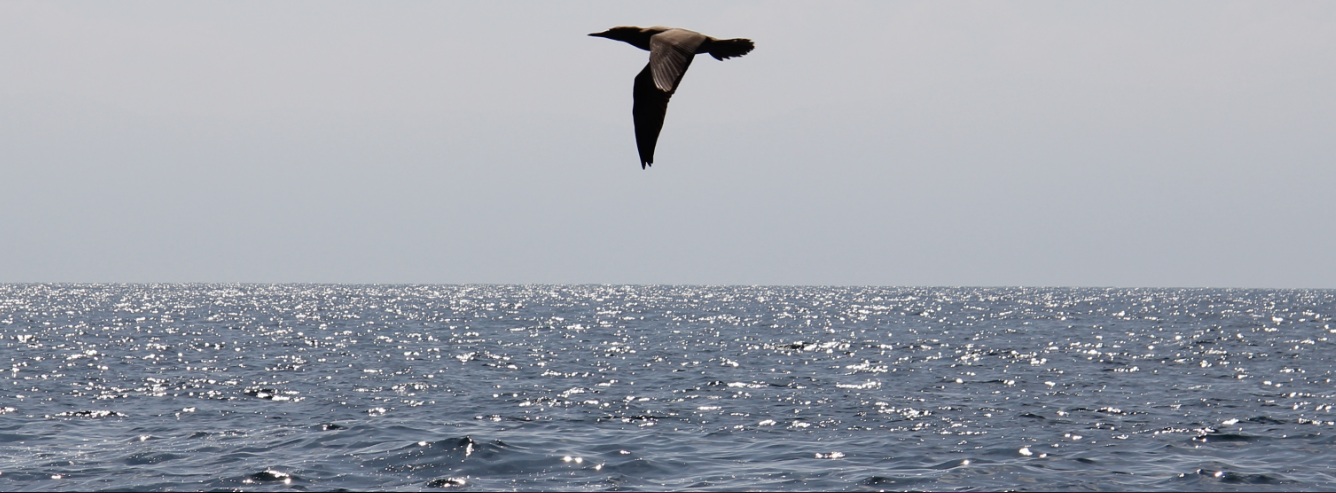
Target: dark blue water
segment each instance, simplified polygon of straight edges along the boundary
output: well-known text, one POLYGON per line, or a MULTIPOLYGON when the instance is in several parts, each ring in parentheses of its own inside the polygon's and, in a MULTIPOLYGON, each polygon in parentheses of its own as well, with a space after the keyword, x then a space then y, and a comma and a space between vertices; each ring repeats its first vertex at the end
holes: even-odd
POLYGON ((1335 291, 1167 289, 891 288, 613 286, 0 285, 0 490, 1006 490, 1336 490, 1335 291))

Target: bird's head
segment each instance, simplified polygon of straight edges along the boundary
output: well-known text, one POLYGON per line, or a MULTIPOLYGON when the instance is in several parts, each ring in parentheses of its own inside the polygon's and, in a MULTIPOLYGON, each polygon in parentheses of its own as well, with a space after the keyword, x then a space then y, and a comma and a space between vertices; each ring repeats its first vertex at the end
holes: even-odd
POLYGON ((648 37, 653 34, 639 27, 629 26, 614 27, 602 32, 588 34, 590 36, 599 37, 626 42, 634 44, 643 40, 647 43, 648 37))

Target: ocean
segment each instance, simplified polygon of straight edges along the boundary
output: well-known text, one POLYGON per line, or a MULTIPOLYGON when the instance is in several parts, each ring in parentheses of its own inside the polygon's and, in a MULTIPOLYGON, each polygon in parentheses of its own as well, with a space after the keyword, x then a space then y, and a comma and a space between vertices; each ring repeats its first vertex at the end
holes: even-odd
POLYGON ((210 285, 6 284, 0 295, 0 491, 136 490, 285 491, 394 490, 769 490, 1020 490, 1269 491, 1336 490, 1336 327, 1336 290, 520 285, 210 285))

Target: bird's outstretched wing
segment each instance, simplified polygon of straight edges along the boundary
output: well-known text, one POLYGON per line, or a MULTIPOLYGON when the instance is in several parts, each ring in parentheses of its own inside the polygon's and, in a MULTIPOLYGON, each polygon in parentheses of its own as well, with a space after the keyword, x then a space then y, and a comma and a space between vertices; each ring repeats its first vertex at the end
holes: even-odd
POLYGON ((654 63, 650 63, 635 77, 633 93, 633 116, 637 145, 642 164, 642 169, 652 164, 657 140, 664 122, 668 102, 672 94, 658 89, 652 67, 654 63))
POLYGON ((654 85, 660 90, 671 94, 675 91, 692 61, 696 50, 708 37, 695 32, 682 29, 669 29, 650 37, 650 64, 652 68, 654 85))

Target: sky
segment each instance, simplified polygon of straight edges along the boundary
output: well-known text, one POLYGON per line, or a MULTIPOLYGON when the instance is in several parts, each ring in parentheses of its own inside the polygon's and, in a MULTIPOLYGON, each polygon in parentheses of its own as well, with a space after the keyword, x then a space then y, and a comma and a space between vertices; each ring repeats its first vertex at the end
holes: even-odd
POLYGON ((9 1, 0 8, 0 282, 533 283, 1336 288, 1336 2, 1257 1, 401 2, 297 1, 9 1), (630 113, 632 83, 648 54, 629 45, 586 35, 620 25, 663 25, 755 41, 755 52, 725 62, 698 56, 670 104, 653 168, 640 169, 630 113))

